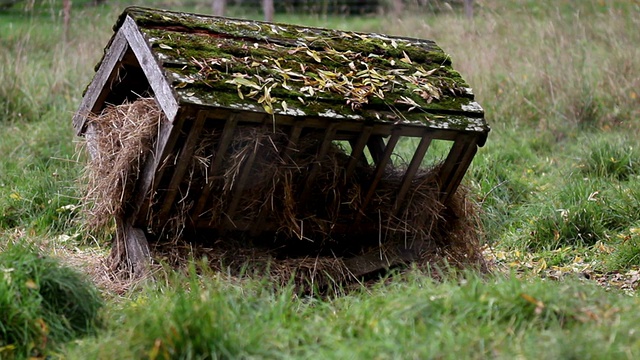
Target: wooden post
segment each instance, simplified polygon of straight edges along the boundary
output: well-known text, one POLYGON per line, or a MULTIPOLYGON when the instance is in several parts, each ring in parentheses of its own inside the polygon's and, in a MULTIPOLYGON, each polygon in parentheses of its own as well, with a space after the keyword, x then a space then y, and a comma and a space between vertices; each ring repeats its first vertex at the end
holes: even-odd
POLYGON ((402 0, 394 0, 393 3, 393 15, 397 18, 399 18, 403 12, 404 10, 404 4, 402 0))
POLYGON ((217 16, 224 16, 226 11, 226 0, 213 0, 212 7, 213 14, 217 16))
POLYGON ((274 9, 274 4, 273 0, 263 0, 263 5, 264 17, 265 21, 270 22, 274 21, 273 20, 275 10, 274 9))
POLYGON ((465 13, 467 18, 472 20, 474 11, 473 6, 473 0, 464 0, 465 13))
POLYGON ((69 38, 69 32, 71 16, 71 8, 72 4, 71 0, 64 0, 63 3, 63 28, 64 33, 63 34, 63 39, 66 43, 69 38))

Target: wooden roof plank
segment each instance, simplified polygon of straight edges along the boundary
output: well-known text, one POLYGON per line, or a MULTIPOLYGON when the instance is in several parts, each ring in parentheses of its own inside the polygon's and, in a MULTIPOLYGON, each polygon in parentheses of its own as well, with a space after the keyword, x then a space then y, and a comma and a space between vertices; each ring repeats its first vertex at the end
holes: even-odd
POLYGON ((115 29, 128 28, 127 37, 135 48, 150 50, 140 52, 142 66, 150 70, 148 77, 169 119, 178 108, 172 97, 185 106, 207 106, 245 112, 273 113, 277 116, 306 117, 310 116, 404 124, 416 123, 424 126, 487 133, 489 129, 484 120, 484 113, 467 84, 451 66, 451 60, 433 41, 403 37, 277 24, 132 7, 125 10, 115 29), (443 115, 433 118, 428 113, 443 115))
POLYGON ((131 48, 134 52, 146 76, 158 103, 162 109, 168 121, 173 122, 178 111, 178 103, 172 89, 168 83, 164 73, 154 56, 147 41, 140 32, 136 24, 130 17, 126 17, 124 22, 122 28, 131 48))

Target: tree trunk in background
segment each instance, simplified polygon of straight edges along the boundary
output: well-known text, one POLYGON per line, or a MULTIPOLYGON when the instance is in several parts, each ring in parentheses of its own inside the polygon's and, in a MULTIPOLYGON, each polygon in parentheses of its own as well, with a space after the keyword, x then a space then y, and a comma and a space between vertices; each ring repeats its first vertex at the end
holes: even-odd
POLYGON ((212 7, 213 14, 217 16, 223 16, 225 15, 226 7, 226 0, 213 0, 212 7))
POLYGON ((404 7, 403 0, 394 0, 393 3, 393 15, 397 18, 399 18, 402 13, 404 9, 404 7))
POLYGON ((265 21, 271 22, 273 21, 274 13, 274 4, 273 0, 263 0, 263 7, 264 17, 265 21))
POLYGON ((465 11, 466 15, 468 19, 472 19, 473 17, 473 0, 466 0, 464 1, 465 11))
POLYGON ((63 26, 64 28, 63 39, 65 43, 69 38, 69 33, 71 14, 71 8, 72 4, 71 0, 63 0, 63 26))

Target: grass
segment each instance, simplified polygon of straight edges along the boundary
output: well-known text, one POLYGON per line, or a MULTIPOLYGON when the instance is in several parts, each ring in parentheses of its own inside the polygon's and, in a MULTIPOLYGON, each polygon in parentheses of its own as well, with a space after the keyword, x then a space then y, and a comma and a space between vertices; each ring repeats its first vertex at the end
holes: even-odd
POLYGON ((2 276, 0 283, 0 358, 7 359, 43 356, 59 350, 62 344, 72 339, 94 333, 98 322, 98 310, 102 305, 102 301, 96 288, 84 275, 71 268, 60 265, 58 260, 40 255, 34 245, 12 244, 0 251, 0 269, 2 276))
MULTIPOLYGON (((32 341, 12 340, 26 348, 8 347, 5 332, 0 340, 0 358, 51 355, 70 359, 147 358, 455 358, 637 358, 640 348, 636 333, 640 260, 640 150, 636 141, 640 134, 640 64, 639 3, 635 1, 488 1, 483 1, 471 23, 458 13, 408 14, 397 19, 384 16, 357 18, 277 14, 276 21, 387 33, 433 39, 453 56, 454 66, 473 87, 492 127, 487 145, 479 151, 464 183, 481 206, 488 257, 495 263, 495 275, 453 274, 437 282, 417 271, 382 281, 377 286, 332 299, 299 298, 289 289, 274 290, 259 280, 245 281, 209 273, 159 276, 156 283, 116 293, 107 286, 102 291, 107 304, 101 311, 105 327, 93 336, 67 342, 92 331, 73 332, 46 319, 48 343, 44 346, 36 302, 17 303, 0 291, 0 301, 25 319, 17 336, 29 336, 32 341)), ((63 41, 62 19, 53 2, 28 14, 18 8, 0 14, 0 155, 0 249, 18 240, 36 243, 45 259, 57 253, 70 258, 84 249, 104 253, 103 245, 79 241, 86 236, 76 222, 82 160, 78 163, 70 119, 111 34, 110 27, 125 4, 116 2, 104 7, 75 6, 68 41, 63 41)), ((46 263, 32 251, 14 249, 0 253, 0 269, 18 268, 7 263, 9 256, 22 265, 46 263)), ((13 293, 35 295, 30 279, 42 290, 41 279, 26 270, 10 274, 22 277, 11 284, 13 293)), ((186 5, 179 1, 153 1, 146 5, 210 11, 205 4, 186 5)), ((231 8, 232 15, 257 18, 261 15, 231 8)), ((0 287, 8 285, 3 269, 0 287)), ((51 301, 69 298, 52 294, 51 301)), ((47 269, 65 268, 56 263, 47 269)))

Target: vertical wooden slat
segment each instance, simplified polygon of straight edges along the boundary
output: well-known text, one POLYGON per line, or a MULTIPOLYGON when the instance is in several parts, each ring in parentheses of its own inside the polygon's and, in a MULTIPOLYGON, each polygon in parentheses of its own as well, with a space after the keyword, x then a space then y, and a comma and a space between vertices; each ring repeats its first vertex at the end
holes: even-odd
POLYGON ((459 135, 455 140, 453 145, 450 150, 440 170, 438 175, 439 181, 440 193, 444 193, 443 192, 447 185, 447 182, 457 166, 457 162, 464 153, 468 144, 467 139, 463 136, 459 135))
POLYGON ((417 172, 431 143, 432 139, 429 132, 422 137, 420 142, 404 175, 402 182, 396 197, 393 211, 393 215, 396 215, 400 209, 405 198, 409 190, 417 172))
POLYGON ((388 141, 380 159, 377 164, 376 169, 369 185, 367 192, 355 221, 355 226, 359 225, 365 210, 372 199, 378 184, 382 177, 392 155, 400 136, 399 130, 394 129, 391 136, 388 141))
POLYGON ((301 202, 305 202, 310 194, 316 178, 321 167, 321 162, 326 155, 335 136, 336 130, 337 132, 338 123, 332 123, 325 131, 325 135, 322 143, 318 152, 316 156, 316 160, 313 164, 308 174, 302 191, 300 194, 299 201, 301 202))
POLYGON ((260 149, 258 149, 259 144, 256 143, 256 148, 254 148, 249 157, 244 163, 239 177, 236 181, 236 183, 234 186, 231 202, 226 212, 227 217, 231 223, 233 218, 235 214, 240 201, 252 168, 257 154, 260 149))
MULTIPOLYGON (((382 136, 378 135, 374 135, 369 137, 367 144, 367 146, 375 164, 378 164, 382 159, 385 147, 385 144, 382 136)), ((398 130, 394 130, 394 132, 398 130)))
POLYGON ((345 173, 345 179, 350 178, 353 174, 358 163, 361 159, 365 147, 368 142, 373 129, 373 126, 364 126, 357 141, 351 144, 352 150, 350 157, 345 173))
POLYGON ((160 106, 166 115, 169 122, 173 122, 179 108, 177 100, 172 88, 151 49, 149 44, 135 22, 131 17, 127 16, 122 24, 121 28, 131 48, 134 52, 160 106))
POLYGON ((443 191, 441 192, 442 202, 446 203, 456 191, 473 159, 477 151, 477 137, 469 137, 465 142, 466 144, 464 152, 457 158, 455 170, 449 175, 444 184, 443 191))
POLYGON ((196 117, 195 121, 191 127, 176 163, 171 180, 166 190, 166 194, 160 210, 158 214, 158 218, 161 224, 166 221, 170 210, 173 205, 185 173, 192 161, 192 157, 206 120, 206 112, 200 111, 196 117))
POLYGON ((218 171, 222 164, 227 152, 227 150, 233 138, 235 129, 238 121, 236 114, 232 114, 229 119, 225 122, 219 142, 216 148, 216 150, 208 171, 209 175, 200 197, 192 213, 192 217, 196 223, 204 208, 212 188, 211 182, 213 182, 218 171))
POLYGON ((290 154, 297 146, 301 133, 303 129, 303 125, 302 121, 297 121, 291 128, 288 138, 288 143, 285 149, 283 149, 281 154, 282 158, 286 161, 286 159, 290 154))
POLYGON ((130 218, 134 226, 144 228, 146 225, 146 216, 151 204, 152 199, 147 199, 147 195, 154 193, 164 174, 164 168, 162 164, 172 151, 178 138, 185 119, 189 114, 178 113, 178 114, 172 123, 163 119, 159 126, 155 149, 147 158, 137 183, 133 199, 129 202, 135 206, 126 217, 130 218))
MULTIPOLYGON (((283 161, 286 162, 292 151, 297 148, 297 146, 301 133, 304 128, 303 121, 296 121, 291 127, 289 132, 287 146, 280 151, 280 155, 283 161)), ((250 232, 250 236, 255 237, 259 235, 263 231, 265 220, 266 215, 266 211, 262 208, 261 208, 257 217, 257 220, 251 225, 250 232)))

